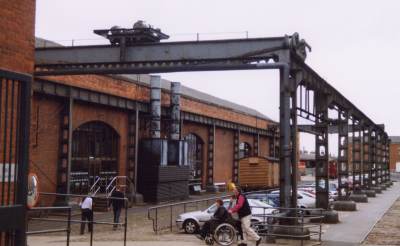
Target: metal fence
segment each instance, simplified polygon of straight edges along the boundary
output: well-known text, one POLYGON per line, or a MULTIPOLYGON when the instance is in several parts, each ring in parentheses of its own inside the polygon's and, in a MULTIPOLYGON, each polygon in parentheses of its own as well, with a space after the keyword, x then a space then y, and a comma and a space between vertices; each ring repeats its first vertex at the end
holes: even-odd
POLYGON ((215 197, 183 202, 173 203, 151 207, 148 210, 148 219, 152 220, 153 226, 153 231, 156 233, 163 230, 168 230, 172 231, 175 226, 175 220, 179 214, 193 211, 202 210, 214 203, 216 198, 226 198, 230 196, 225 196, 215 197))
MULTIPOLYGON (((172 231, 175 227, 175 221, 178 215, 184 213, 188 212, 201 210, 205 209, 209 206, 214 203, 217 198, 223 199, 231 196, 229 195, 224 195, 220 196, 216 196, 203 199, 181 202, 167 204, 150 207, 148 210, 148 219, 152 221, 153 225, 153 231, 156 233, 163 230, 168 230, 172 231)), ((245 195, 256 193, 264 193, 269 192, 277 189, 270 189, 268 190, 262 190, 251 192, 244 192, 245 195)))
POLYGON ((32 76, 0 69, 0 245, 26 245, 26 227, 25 223, 26 217, 26 212, 28 168, 29 144, 30 110, 31 84, 32 76))
POLYGON ((276 208, 280 213, 265 214, 267 213, 252 215, 265 218, 262 222, 257 222, 253 225, 257 230, 258 235, 266 237, 267 239, 280 238, 287 238, 301 240, 301 246, 304 240, 316 239, 320 244, 322 237, 322 224, 324 217, 323 213, 324 209, 315 208, 311 209, 303 208, 276 208))
MULTIPOLYGON (((288 238, 301 240, 301 245, 303 245, 303 240, 314 239, 321 243, 323 213, 324 209, 290 208, 273 208, 276 212, 272 213, 267 213, 271 208, 252 206, 252 209, 256 209, 263 212, 251 215, 254 217, 262 218, 261 221, 252 221, 252 227, 254 227, 259 235, 269 238, 288 238)), ((170 231, 179 230, 176 224, 176 219, 180 214, 193 211, 203 210, 215 202, 216 198, 226 198, 231 196, 226 195, 184 202, 173 203, 151 207, 148 210, 148 219, 152 221, 153 226, 153 230, 156 234, 162 231, 170 231)), ((268 192, 272 190, 265 190, 264 191, 246 192, 246 196, 253 193, 268 192)))
POLYGON ((66 232, 66 245, 69 246, 70 241, 71 225, 71 207, 34 207, 36 208, 32 208, 28 211, 35 212, 44 211, 48 212, 55 211, 67 211, 67 220, 58 219, 44 218, 39 217, 39 218, 32 217, 30 220, 37 221, 58 222, 66 222, 66 228, 48 229, 31 231, 30 232, 28 228, 27 235, 33 235, 44 234, 53 233, 66 232))
MULTIPOLYGON (((122 226, 124 230, 123 233, 123 245, 126 246, 127 235, 128 219, 128 198, 109 197, 109 199, 124 200, 125 205, 124 208, 124 213, 123 222, 118 223, 101 220, 84 221, 80 219, 72 219, 72 213, 70 213, 74 210, 70 207, 37 207, 30 210, 32 212, 45 211, 50 212, 67 210, 67 214, 60 213, 56 216, 66 217, 65 219, 49 218, 49 215, 44 216, 38 215, 34 215, 30 216, 29 221, 41 221, 50 222, 46 227, 52 227, 52 229, 44 229, 32 231, 28 231, 28 235, 32 235, 54 233, 67 232, 66 241, 66 245, 68 246, 70 238, 71 232, 71 228, 73 224, 78 224, 87 223, 91 224, 92 229, 90 232, 90 237, 89 242, 90 246, 93 245, 95 229, 95 225, 103 225, 122 226), (62 222, 67 223, 67 228, 59 228, 55 229, 51 226, 51 222, 62 222)), ((84 195, 53 193, 43 192, 39 195, 45 196, 49 196, 75 198, 79 198, 77 199, 88 197, 84 195)))

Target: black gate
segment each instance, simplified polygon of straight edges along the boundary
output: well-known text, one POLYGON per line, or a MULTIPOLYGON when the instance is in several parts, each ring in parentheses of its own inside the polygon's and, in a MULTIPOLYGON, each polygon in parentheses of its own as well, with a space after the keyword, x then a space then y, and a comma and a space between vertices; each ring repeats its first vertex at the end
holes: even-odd
POLYGON ((28 75, 2 70, 0 70, 0 172, 0 245, 26 245, 26 211, 27 189, 27 180, 29 157, 29 131, 30 115, 31 83, 32 77, 28 75))

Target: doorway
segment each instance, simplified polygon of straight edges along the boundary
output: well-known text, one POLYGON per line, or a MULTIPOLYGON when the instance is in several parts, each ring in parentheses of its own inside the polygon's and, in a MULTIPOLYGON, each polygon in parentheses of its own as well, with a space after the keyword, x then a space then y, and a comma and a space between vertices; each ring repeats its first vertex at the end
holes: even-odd
POLYGON ((71 180, 70 184, 71 192, 79 194, 87 193, 95 183, 101 187, 101 191, 103 191, 107 185, 118 173, 119 135, 113 128, 104 122, 97 121, 93 121, 81 125, 73 131, 71 170, 71 180))

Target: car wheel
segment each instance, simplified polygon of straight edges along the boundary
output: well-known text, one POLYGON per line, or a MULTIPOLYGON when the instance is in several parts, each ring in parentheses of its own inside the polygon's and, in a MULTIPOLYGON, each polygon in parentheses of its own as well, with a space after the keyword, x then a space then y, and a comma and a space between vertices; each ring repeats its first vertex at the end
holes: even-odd
POLYGON ((185 221, 183 225, 183 230, 184 228, 185 233, 189 234, 193 234, 197 232, 199 228, 199 226, 196 221, 192 219, 189 219, 185 221))
POLYGON ((253 228, 253 229, 257 234, 261 228, 262 230, 263 228, 263 227, 258 220, 253 220, 252 218, 251 223, 251 228, 253 228))

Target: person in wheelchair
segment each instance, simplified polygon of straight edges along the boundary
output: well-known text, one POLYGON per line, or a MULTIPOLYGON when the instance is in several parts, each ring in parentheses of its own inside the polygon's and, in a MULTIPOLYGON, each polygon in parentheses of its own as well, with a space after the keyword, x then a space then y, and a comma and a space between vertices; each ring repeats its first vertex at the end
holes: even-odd
POLYGON ((205 240, 206 236, 214 231, 217 226, 227 221, 229 214, 227 210, 223 205, 223 201, 221 199, 217 199, 216 202, 217 209, 210 220, 205 222, 203 226, 199 232, 198 236, 201 240, 205 240))

